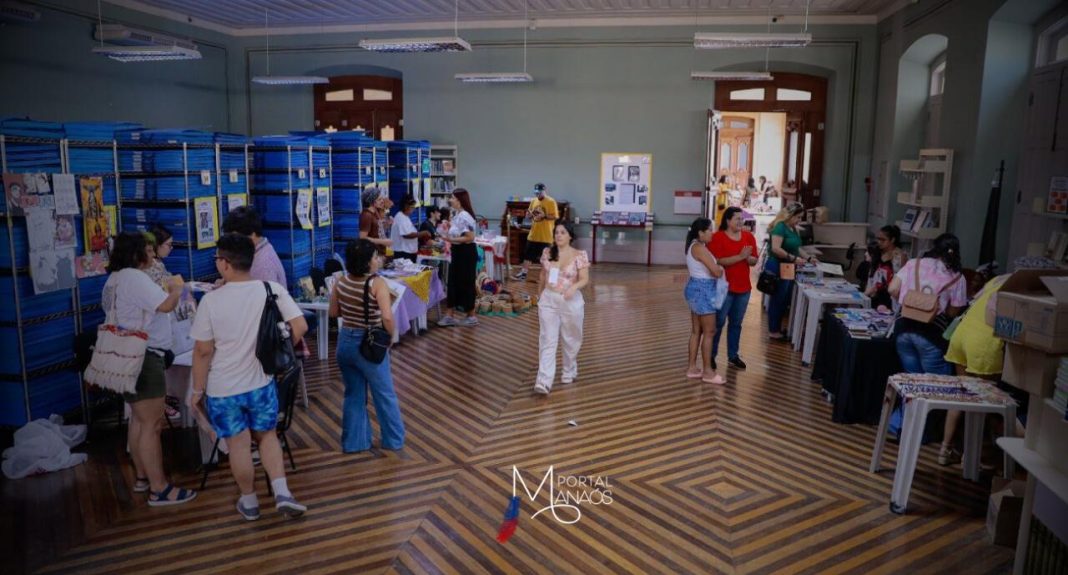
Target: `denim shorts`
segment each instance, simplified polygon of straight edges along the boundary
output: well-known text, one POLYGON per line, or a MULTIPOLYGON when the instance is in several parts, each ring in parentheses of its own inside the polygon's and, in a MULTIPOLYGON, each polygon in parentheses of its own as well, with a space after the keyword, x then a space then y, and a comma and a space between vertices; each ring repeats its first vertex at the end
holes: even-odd
POLYGON ((715 306, 716 292, 716 282, 714 279, 696 278, 691 277, 686 284, 684 291, 684 295, 691 311, 697 315, 706 315, 716 313, 719 307, 715 306))
POLYGON ((276 427, 279 409, 279 405, 275 382, 271 380, 267 385, 238 395, 223 397, 207 397, 206 402, 210 421, 219 437, 226 438, 235 436, 247 429, 258 432, 270 431, 276 427))

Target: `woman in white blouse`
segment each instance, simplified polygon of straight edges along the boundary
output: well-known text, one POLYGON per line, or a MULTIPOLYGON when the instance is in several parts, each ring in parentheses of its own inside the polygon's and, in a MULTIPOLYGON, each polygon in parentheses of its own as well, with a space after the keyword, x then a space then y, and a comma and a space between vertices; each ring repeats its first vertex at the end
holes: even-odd
POLYGON ((438 322, 438 326, 477 326, 479 322, 475 314, 477 253, 475 244, 476 226, 469 192, 463 188, 456 188, 449 197, 449 203, 454 213, 445 238, 451 245, 451 262, 449 268, 446 313, 438 322), (453 312, 459 307, 466 313, 466 317, 456 319, 453 312))

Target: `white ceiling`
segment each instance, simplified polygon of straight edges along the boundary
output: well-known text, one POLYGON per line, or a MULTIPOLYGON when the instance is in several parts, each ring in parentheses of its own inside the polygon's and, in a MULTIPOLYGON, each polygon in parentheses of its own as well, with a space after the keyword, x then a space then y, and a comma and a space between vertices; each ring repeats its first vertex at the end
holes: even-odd
MULTIPOLYGON (((447 28, 453 26, 454 0, 107 0, 112 3, 235 35, 251 35, 263 33, 265 7, 269 13, 270 33, 299 32, 346 27, 370 30, 447 28)), ((769 14, 786 17, 785 22, 798 23, 804 15, 806 3, 810 2, 810 23, 872 23, 896 10, 911 0, 529 0, 529 16, 540 26, 609 25, 660 25, 712 19, 726 23, 762 23, 769 14)), ((500 27, 506 22, 523 22, 524 0, 459 0, 460 27, 500 27)))

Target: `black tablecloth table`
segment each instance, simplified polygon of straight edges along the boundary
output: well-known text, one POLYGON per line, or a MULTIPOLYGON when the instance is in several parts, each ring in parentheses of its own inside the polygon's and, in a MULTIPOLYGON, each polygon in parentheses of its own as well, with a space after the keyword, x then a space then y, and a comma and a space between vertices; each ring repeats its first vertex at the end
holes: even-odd
POLYGON ((876 425, 879 421, 885 387, 889 376, 903 371, 892 338, 856 339, 850 336, 848 330, 841 320, 834 316, 834 309, 827 309, 825 315, 812 372, 812 380, 821 380, 823 389, 834 397, 833 422, 846 424, 861 423, 876 425))

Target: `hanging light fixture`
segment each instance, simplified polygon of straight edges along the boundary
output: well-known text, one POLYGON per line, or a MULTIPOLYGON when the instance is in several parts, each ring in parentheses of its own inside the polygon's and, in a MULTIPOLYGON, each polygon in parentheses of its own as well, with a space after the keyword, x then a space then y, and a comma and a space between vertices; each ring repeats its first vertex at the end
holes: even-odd
MULTIPOLYGON (((769 70, 769 63, 770 47, 765 47, 765 66, 764 71, 718 71, 714 72, 702 71, 691 71, 691 80, 710 80, 715 81, 719 80, 734 81, 773 81, 774 77, 769 70)), ((771 6, 769 3, 768 10, 768 18, 767 23, 769 34, 771 23, 771 6)))
POLYGON ((454 76, 455 79, 465 83, 529 83, 534 81, 533 77, 527 72, 527 31, 529 27, 528 8, 528 2, 524 1, 523 53, 523 72, 515 72, 459 73, 454 76))
POLYGON ((694 33, 694 47, 698 49, 721 49, 744 48, 779 48, 804 47, 812 43, 812 35, 807 30, 810 0, 805 5, 804 27, 802 33, 770 33, 770 20, 769 21, 769 31, 765 33, 694 33))
POLYGON ((266 61, 267 76, 256 76, 252 78, 251 82, 263 85, 305 85, 324 84, 329 83, 329 79, 321 76, 272 76, 270 72, 269 31, 268 20, 268 12, 265 8, 266 61))
POLYGON ((133 29, 120 24, 103 24, 100 0, 98 0, 98 24, 93 36, 99 41, 99 45, 92 48, 92 52, 123 63, 140 62, 156 62, 201 59, 201 54, 194 43, 146 31, 133 29))
POLYGON ((696 80, 730 80, 753 81, 771 81, 775 78, 768 72, 746 71, 722 71, 718 72, 704 71, 691 71, 691 79, 696 80))
POLYGON ((470 44, 458 36, 458 0, 454 0, 454 35, 450 37, 394 38, 380 39, 362 39, 358 44, 360 48, 370 51, 389 53, 407 53, 420 52, 424 53, 447 52, 469 52, 473 49, 470 44))

